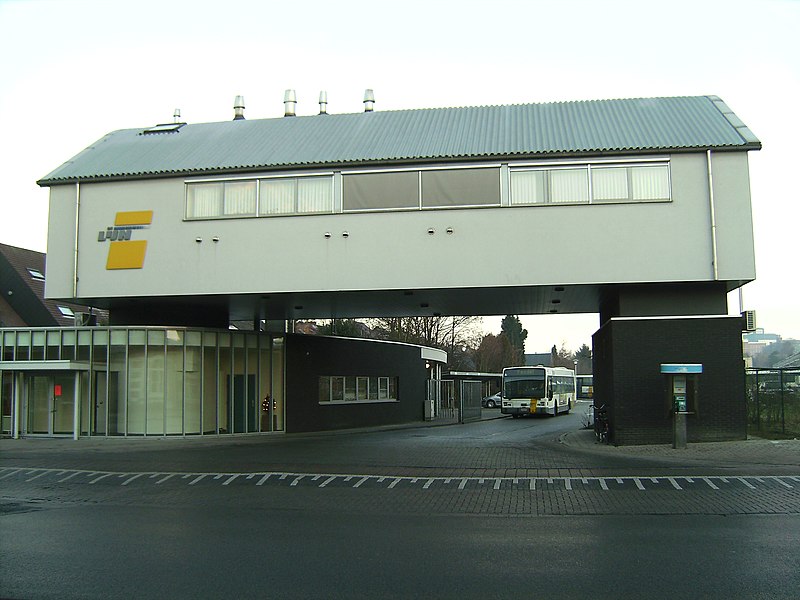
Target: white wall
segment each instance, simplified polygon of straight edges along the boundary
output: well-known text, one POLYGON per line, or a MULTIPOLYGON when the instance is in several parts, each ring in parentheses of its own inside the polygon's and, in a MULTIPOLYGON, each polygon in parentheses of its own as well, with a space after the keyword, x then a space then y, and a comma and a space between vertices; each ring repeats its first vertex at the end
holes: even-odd
MULTIPOLYGON (((199 221, 184 221, 184 178, 81 184, 79 268, 79 297, 100 297, 301 291, 406 289, 596 283, 706 281, 713 279, 706 153, 671 155, 672 202, 627 204, 511 207, 300 216, 199 221), (154 210, 151 228, 134 232, 133 239, 147 239, 148 246, 143 270, 105 270, 109 242, 98 242, 98 232, 112 225, 117 211, 154 210)), ((714 153, 713 158, 720 278, 747 281, 755 276, 746 152, 714 153)), ((71 297, 75 185, 52 187, 47 279, 49 297, 71 297)))

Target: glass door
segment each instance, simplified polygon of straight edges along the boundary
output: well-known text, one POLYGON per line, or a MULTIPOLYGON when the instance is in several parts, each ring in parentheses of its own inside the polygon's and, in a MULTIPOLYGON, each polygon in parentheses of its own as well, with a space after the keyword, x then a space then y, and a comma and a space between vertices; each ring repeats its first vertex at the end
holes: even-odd
POLYGON ((75 374, 70 372, 65 374, 38 374, 32 375, 28 378, 27 413, 27 421, 26 430, 27 434, 52 435, 74 435, 75 385, 75 374))

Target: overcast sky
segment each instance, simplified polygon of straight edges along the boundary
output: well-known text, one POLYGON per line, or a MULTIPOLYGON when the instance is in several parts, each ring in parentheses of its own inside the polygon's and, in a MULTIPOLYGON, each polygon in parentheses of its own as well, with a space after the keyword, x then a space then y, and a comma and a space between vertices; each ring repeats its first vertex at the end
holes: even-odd
MULTIPOLYGON (((328 91, 330 113, 359 112, 364 88, 374 88, 377 110, 638 97, 714 94, 720 96, 763 142, 763 151, 749 153, 758 279, 743 289, 744 308, 757 310, 758 325, 783 337, 800 339, 800 274, 797 238, 800 233, 800 197, 792 158, 800 133, 798 110, 800 95, 800 2, 791 0, 549 1, 485 0, 383 2, 378 0, 182 2, 158 1, 0 0, 0 167, 4 184, 0 204, 0 242, 46 252, 48 190, 38 188, 34 182, 110 131, 169 122, 176 107, 188 123, 231 120, 234 96, 243 94, 249 119, 281 117, 284 89, 296 89, 299 114, 316 114, 319 90, 328 91)), ((554 344, 576 350, 598 327, 597 315, 521 317, 529 332, 527 352, 545 352, 554 344)), ((487 331, 499 332, 500 317, 484 319, 487 331)), ((730 313, 739 314, 737 294, 731 296, 730 313)))

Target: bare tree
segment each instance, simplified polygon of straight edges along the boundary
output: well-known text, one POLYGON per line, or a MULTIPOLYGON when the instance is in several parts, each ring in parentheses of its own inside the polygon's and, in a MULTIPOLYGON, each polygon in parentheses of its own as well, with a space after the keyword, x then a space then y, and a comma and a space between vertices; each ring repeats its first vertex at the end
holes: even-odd
POLYGON ((561 347, 559 350, 554 344, 551 350, 551 363, 555 368, 556 366, 565 367, 570 369, 574 369, 574 361, 572 353, 567 348, 563 342, 561 347))
POLYGON ((370 323, 374 331, 379 332, 381 338, 439 348, 448 352, 449 366, 462 368, 472 362, 470 355, 478 345, 480 340, 479 326, 483 323, 481 317, 471 316, 434 316, 432 317, 396 317, 371 319, 370 323))
POLYGON ((481 372, 494 373, 500 373, 504 367, 511 366, 516 366, 517 353, 509 341, 506 335, 502 333, 498 335, 489 334, 483 337, 479 346, 475 351, 475 369, 481 372))

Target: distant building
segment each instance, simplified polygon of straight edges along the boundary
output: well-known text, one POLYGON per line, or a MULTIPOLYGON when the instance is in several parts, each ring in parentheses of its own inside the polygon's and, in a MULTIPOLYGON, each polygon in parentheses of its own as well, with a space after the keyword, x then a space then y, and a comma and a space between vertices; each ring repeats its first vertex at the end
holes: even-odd
POLYGON ((774 366, 777 368, 800 368, 800 352, 798 352, 778 362, 774 366))
POLYGON ((0 244, 0 327, 40 327, 71 326, 76 324, 76 318, 88 319, 82 315, 93 314, 93 319, 103 322, 107 319, 107 312, 89 308, 68 302, 45 299, 45 276, 46 254, 4 244, 0 244))
POLYGON ((548 353, 541 353, 525 354, 525 366, 538 366, 538 365, 550 367, 552 366, 552 355, 549 351, 548 353))

